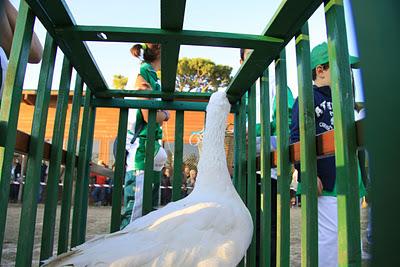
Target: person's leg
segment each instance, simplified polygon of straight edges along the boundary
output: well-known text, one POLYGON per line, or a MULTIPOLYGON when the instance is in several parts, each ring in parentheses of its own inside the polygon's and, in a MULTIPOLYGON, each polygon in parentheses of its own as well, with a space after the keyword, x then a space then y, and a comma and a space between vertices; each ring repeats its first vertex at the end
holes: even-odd
POLYGON ((338 234, 337 211, 337 198, 328 196, 319 196, 318 199, 318 254, 319 266, 328 267, 336 267, 338 264, 338 234))
POLYGON ((131 222, 138 218, 142 216, 143 195, 144 179, 144 171, 137 171, 136 174, 136 178, 135 195, 135 199, 133 207, 132 214, 130 221, 131 222))
POLYGON ((124 206, 123 211, 121 217, 121 223, 120 228, 121 230, 127 226, 130 222, 133 208, 135 200, 135 194, 136 178, 133 170, 129 171, 127 171, 125 175, 124 192, 124 206))

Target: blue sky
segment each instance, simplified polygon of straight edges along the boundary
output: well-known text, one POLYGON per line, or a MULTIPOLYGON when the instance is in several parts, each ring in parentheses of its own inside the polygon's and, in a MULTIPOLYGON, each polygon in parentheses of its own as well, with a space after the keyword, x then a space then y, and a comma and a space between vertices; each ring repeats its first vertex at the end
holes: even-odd
MULTIPOLYGON (((228 0, 204 0, 200 1, 188 0, 186 6, 184 25, 184 29, 256 34, 260 34, 268 23, 270 19, 281 2, 280 0, 254 0, 250 1, 228 0)), ((146 1, 118 0, 111 1, 107 0, 66 0, 77 24, 82 25, 102 25, 160 28, 160 1, 150 0, 146 1)), ((107 83, 111 86, 113 74, 120 74, 130 77, 137 63, 130 54, 129 49, 132 44, 128 43, 89 42, 88 45, 107 83)), ((224 64, 233 67, 233 76, 239 68, 239 49, 186 46, 181 46, 180 57, 200 57, 209 58, 218 64, 224 64)), ((326 33, 323 8, 321 6, 309 20, 310 34, 310 42, 312 47, 326 40, 326 33)), ((288 77, 288 85, 297 97, 297 80, 294 41, 292 40, 286 48, 288 77)), ((358 55, 356 47, 353 28, 349 10, 349 0, 345 0, 348 39, 350 54, 358 55)), ((37 87, 40 65, 28 65, 24 88, 32 89, 37 87)), ((53 81, 53 89, 58 89, 60 76, 62 59, 62 53, 58 52, 55 73, 53 81)), ((43 45, 46 32, 38 20, 34 29, 43 45)), ((10 0, 17 8, 20 0, 10 0)), ((274 74, 272 65, 270 67, 271 79, 274 74)), ((355 98, 361 99, 359 91, 355 98)), ((361 87, 358 81, 357 88, 361 87)), ((359 77, 358 72, 355 79, 359 77)))

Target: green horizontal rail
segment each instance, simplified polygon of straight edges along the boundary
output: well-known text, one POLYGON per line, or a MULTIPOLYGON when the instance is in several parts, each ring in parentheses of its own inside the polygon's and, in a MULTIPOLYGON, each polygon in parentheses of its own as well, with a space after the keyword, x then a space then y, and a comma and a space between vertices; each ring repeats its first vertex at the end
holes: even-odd
POLYGON ((211 93, 184 92, 167 92, 148 90, 123 90, 112 89, 108 90, 96 93, 96 97, 125 97, 133 97, 154 98, 173 99, 175 98, 191 100, 207 100, 211 97, 211 93))
POLYGON ((113 26, 74 26, 72 27, 65 27, 56 29, 57 34, 66 38, 76 38, 82 41, 124 42, 148 42, 166 44, 172 42, 183 45, 213 46, 224 47, 259 49, 267 49, 282 45, 283 39, 271 37, 263 35, 244 34, 220 32, 185 30, 167 30, 152 28, 119 27, 113 26), (104 38, 102 34, 106 35, 107 39, 104 38))
POLYGON ((78 39, 74 38, 63 38, 57 35, 54 28, 61 27, 74 26, 76 24, 72 15, 65 1, 47 1, 44 5, 43 1, 37 0, 25 0, 29 5, 43 25, 56 41, 63 52, 66 55, 89 88, 95 91, 101 91, 106 89, 107 85, 89 49, 85 43, 78 39))
POLYGON ((269 50, 254 50, 249 56, 231 82, 227 89, 227 93, 231 103, 237 102, 246 91, 249 85, 254 83, 262 74, 266 67, 270 65, 274 59, 278 56, 280 52, 292 38, 300 29, 322 2, 322 0, 305 0, 301 1, 297 0, 289 0, 283 1, 277 10, 262 35, 283 39, 283 42, 269 50))
MULTIPOLYGON (((114 99, 104 99, 96 98, 98 99, 93 99, 91 105, 97 107, 102 107, 125 108, 132 108, 155 109, 174 110, 197 111, 205 111, 208 103, 206 102, 196 102, 174 101, 166 101, 148 100, 114 99)), ((237 109, 236 105, 231 107, 231 112, 235 113, 237 109)))
MULTIPOLYGON (((179 54, 180 47, 180 43, 175 40, 171 39, 171 40, 162 44, 161 51, 161 70, 163 74, 161 78, 161 85, 162 91, 169 92, 173 92, 175 87, 176 80, 177 66, 179 54)), ((171 30, 178 31, 182 30, 183 26, 186 0, 161 0, 161 30, 171 30)), ((156 44, 160 41, 155 41, 156 44)))

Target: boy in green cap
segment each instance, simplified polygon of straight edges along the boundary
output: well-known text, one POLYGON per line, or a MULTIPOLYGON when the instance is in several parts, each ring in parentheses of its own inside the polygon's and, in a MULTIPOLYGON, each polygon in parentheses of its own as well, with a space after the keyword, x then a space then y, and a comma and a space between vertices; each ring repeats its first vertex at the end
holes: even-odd
MULTIPOLYGON (((338 264, 337 258, 338 252, 338 237, 336 185, 335 181, 336 173, 335 157, 333 156, 317 160, 317 169, 318 203, 318 240, 319 266, 330 267, 336 267, 338 264)), ((331 80, 329 67, 328 46, 326 42, 316 46, 311 53, 311 63, 314 97, 316 135, 334 129, 333 111, 331 91, 331 80)), ((299 113, 298 98, 294 104, 292 113, 291 136, 291 143, 300 141, 299 122, 299 113)), ((365 194, 365 190, 359 175, 360 198, 365 194)), ((351 55, 349 59, 351 65, 355 64, 359 60, 351 55)), ((299 164, 295 165, 296 169, 301 170, 299 164)), ((300 170, 297 176, 300 180, 300 170)))

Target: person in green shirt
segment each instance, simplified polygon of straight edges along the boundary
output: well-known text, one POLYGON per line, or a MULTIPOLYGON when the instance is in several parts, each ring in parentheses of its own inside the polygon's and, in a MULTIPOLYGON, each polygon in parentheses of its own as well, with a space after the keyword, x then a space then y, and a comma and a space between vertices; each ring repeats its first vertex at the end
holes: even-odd
MULTIPOLYGON (((129 112, 127 137, 126 144, 127 153, 124 198, 124 206, 120 228, 122 229, 132 221, 142 215, 143 189, 145 162, 147 134, 148 110, 144 109, 131 110, 129 112)), ((140 67, 140 71, 135 82, 135 90, 148 90, 161 91, 160 81, 156 72, 160 70, 161 62, 161 48, 159 44, 145 43, 147 44, 136 44, 131 49, 132 55, 142 60, 140 67)), ((161 170, 164 166, 167 157, 165 151, 160 144, 162 137, 162 131, 161 126, 164 121, 168 121, 170 115, 168 111, 164 110, 158 110, 156 116, 156 136, 154 160, 153 190, 152 194, 153 207, 157 206, 158 202, 161 170)))

